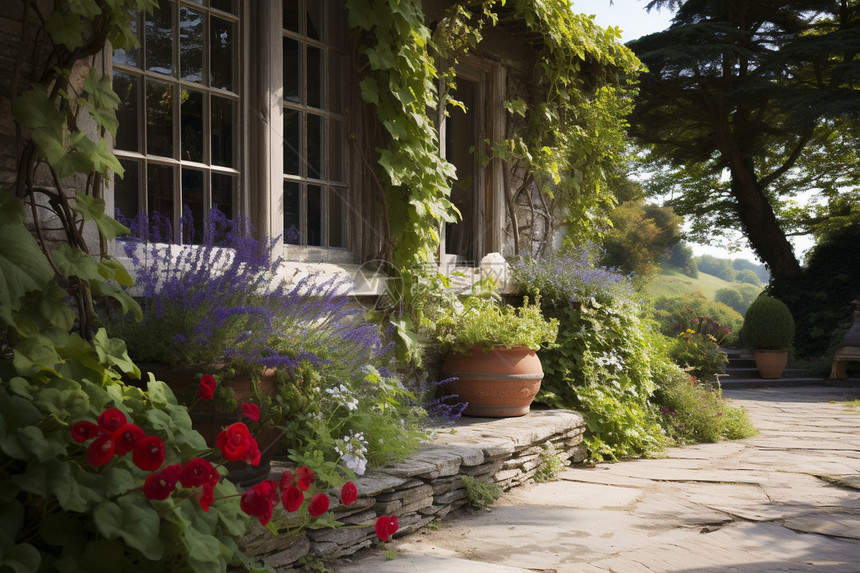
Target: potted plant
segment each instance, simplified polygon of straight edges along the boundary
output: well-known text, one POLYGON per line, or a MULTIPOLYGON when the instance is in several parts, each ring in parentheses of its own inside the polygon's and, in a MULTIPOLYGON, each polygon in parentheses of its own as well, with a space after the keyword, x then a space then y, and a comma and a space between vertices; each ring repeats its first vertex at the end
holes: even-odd
POLYGON ((746 346, 753 350, 756 364, 760 377, 769 379, 781 377, 787 363, 789 349, 793 342, 795 330, 794 320, 789 309, 781 300, 765 295, 760 295, 750 306, 746 312, 743 326, 741 332, 741 336, 746 346))
POLYGON ((543 370, 536 351, 555 342, 558 330, 558 320, 543 318, 538 299, 532 305, 526 297, 522 307, 500 306, 495 297, 476 294, 464 299, 461 311, 450 311, 437 321, 436 334, 443 351, 447 353, 442 369, 448 380, 448 389, 467 405, 463 414, 482 417, 503 417, 522 416, 529 412, 531 403, 538 391, 543 377, 543 370))

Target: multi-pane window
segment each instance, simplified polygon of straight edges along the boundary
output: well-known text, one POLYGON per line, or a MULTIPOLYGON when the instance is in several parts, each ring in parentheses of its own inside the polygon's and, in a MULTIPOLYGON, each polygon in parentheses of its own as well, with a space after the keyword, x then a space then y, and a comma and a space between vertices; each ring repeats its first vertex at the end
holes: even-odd
POLYGON ((283 219, 285 243, 337 248, 346 246, 345 224, 347 201, 345 84, 347 28, 343 0, 283 0, 282 33, 283 77, 283 219))
MULTIPOLYGON (((202 238, 202 223, 210 208, 216 206, 230 217, 236 215, 240 173, 239 148, 239 98, 241 93, 238 74, 239 38, 238 0, 160 0, 153 13, 139 15, 134 27, 140 43, 140 48, 115 51, 113 57, 113 85, 121 100, 118 112, 119 125, 115 145, 115 152, 126 171, 125 178, 115 178, 115 206, 124 216, 133 216, 142 211, 155 212, 170 219, 178 239, 180 217, 191 212, 195 242, 202 238)), ((191 235, 187 225, 182 232, 186 241, 191 235)))

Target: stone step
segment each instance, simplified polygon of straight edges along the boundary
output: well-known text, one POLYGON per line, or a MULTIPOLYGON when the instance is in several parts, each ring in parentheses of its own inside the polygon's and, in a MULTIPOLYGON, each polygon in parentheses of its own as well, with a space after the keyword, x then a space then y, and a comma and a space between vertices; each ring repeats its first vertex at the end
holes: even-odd
POLYGON ((723 378, 720 382, 722 390, 769 388, 800 387, 803 386, 838 386, 855 387, 860 386, 860 379, 856 378, 850 378, 842 380, 833 380, 817 377, 801 377, 797 378, 764 379, 760 378, 730 379, 723 378))
MULTIPOLYGON (((725 371, 726 377, 723 379, 738 379, 759 378, 758 371, 755 366, 737 367, 732 367, 731 365, 725 371)), ((790 369, 786 368, 782 374, 782 378, 788 378, 792 379, 797 378, 808 378, 809 376, 808 372, 804 369, 790 369)))

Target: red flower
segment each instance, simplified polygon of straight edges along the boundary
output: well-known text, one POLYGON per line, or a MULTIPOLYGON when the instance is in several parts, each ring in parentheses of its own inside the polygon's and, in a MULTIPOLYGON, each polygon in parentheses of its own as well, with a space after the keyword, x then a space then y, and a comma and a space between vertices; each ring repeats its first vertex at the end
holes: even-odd
POLYGON ((287 490, 290 486, 294 485, 294 478, 293 474, 289 471, 284 471, 281 476, 278 486, 279 490, 283 492, 287 490))
POLYGON ((196 495, 201 507, 204 511, 208 512, 211 506, 214 501, 214 484, 208 483, 203 485, 202 492, 196 495))
POLYGON ((314 495, 311 499, 308 508, 308 513, 313 517, 317 517, 328 511, 330 503, 328 496, 324 493, 321 492, 314 495))
POLYGON ((356 501, 358 496, 357 489, 355 485, 352 481, 348 481, 342 486, 340 496, 341 502, 344 506, 348 506, 352 504, 356 501))
POLYGON ((139 468, 146 471, 154 471, 159 469, 163 463, 165 458, 165 445, 161 438, 154 436, 147 436, 138 441, 133 451, 133 462, 139 468))
POLYGON ((389 516, 383 515, 376 519, 374 529, 379 539, 383 542, 388 540, 398 529, 398 521, 396 515, 389 516))
POLYGON ((177 481, 179 480, 182 469, 179 463, 165 467, 162 471, 150 474, 146 479, 143 488, 143 492, 147 499, 154 500, 164 500, 168 498, 175 488, 177 481))
POLYGON ((243 459, 252 442, 255 442, 250 432, 245 424, 240 421, 229 426, 220 433, 216 440, 216 445, 221 451, 224 458, 229 461, 239 461, 243 459))
POLYGON ((307 491, 309 487, 314 481, 314 476, 313 471, 306 465, 301 467, 296 470, 296 478, 298 487, 303 491, 307 491))
POLYGON ((257 517, 261 525, 265 525, 270 521, 274 505, 272 499, 272 495, 276 490, 274 481, 264 481, 253 486, 242 494, 240 501, 240 507, 246 514, 257 517))
POLYGON ((255 422, 259 421, 260 415, 260 410, 258 405, 251 403, 243 402, 241 405, 241 409, 244 416, 255 422))
POLYGON ((261 453, 258 446, 257 442, 252 438, 246 451, 241 460, 248 464, 252 466, 256 466, 260 464, 261 458, 261 453))
POLYGON ((114 432, 112 438, 116 446, 116 455, 124 455, 133 450, 138 441, 146 436, 144 430, 138 426, 133 424, 125 424, 114 432))
POLYGON ((98 425, 90 421, 78 421, 71 428, 71 434, 73 439, 78 443, 83 443, 95 437, 99 434, 99 429, 98 425))
POLYGON ((183 467, 179 478, 181 485, 185 488, 190 488, 205 485, 211 482, 213 472, 217 474, 217 472, 210 462, 202 458, 196 457, 183 467))
POLYGON ((216 386, 216 381, 211 374, 204 374, 201 379, 198 389, 198 395, 200 399, 208 401, 213 399, 216 386))
POLYGON ((289 512, 295 512, 300 508, 304 501, 304 494, 299 488, 294 485, 290 485, 283 491, 282 500, 285 509, 289 512))
POLYGON ((87 461, 90 465, 95 467, 104 465, 114 457, 115 453, 115 444, 108 435, 101 435, 92 442, 88 448, 86 456, 87 461))
POLYGON ((127 418, 123 412, 115 408, 111 408, 104 411, 98 418, 98 425, 101 431, 111 437, 115 431, 127 423, 127 418))

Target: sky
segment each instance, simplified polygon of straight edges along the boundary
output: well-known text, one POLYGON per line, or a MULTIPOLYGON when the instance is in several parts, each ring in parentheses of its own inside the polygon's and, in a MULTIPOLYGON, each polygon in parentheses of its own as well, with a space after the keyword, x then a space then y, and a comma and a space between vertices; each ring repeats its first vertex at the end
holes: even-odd
MULTIPOLYGON (((648 0, 587 0, 572 0, 574 11, 595 16, 595 22, 602 27, 614 26, 621 29, 621 42, 625 43, 644 35, 666 29, 671 23, 672 12, 665 10, 653 10, 647 13, 644 8, 648 0)), ((736 243, 741 249, 735 253, 723 248, 690 243, 695 256, 706 254, 722 258, 743 258, 758 262, 744 237, 739 234, 736 243)), ((801 256, 812 244, 811 239, 802 238, 790 238, 795 245, 796 255, 801 256)))

